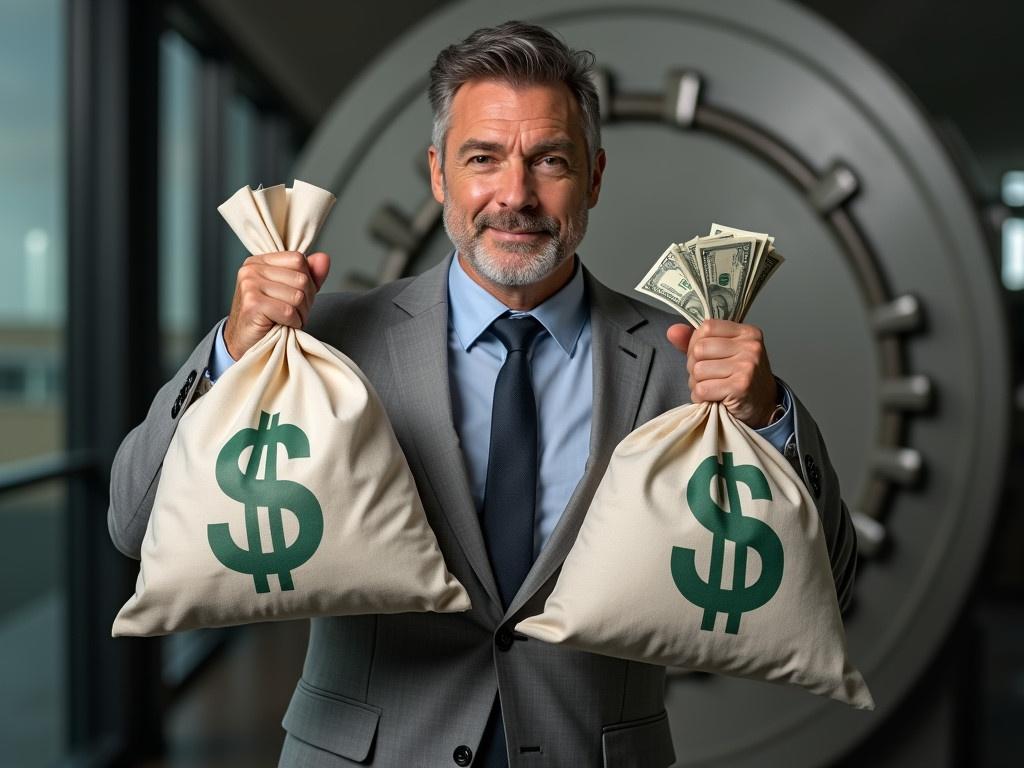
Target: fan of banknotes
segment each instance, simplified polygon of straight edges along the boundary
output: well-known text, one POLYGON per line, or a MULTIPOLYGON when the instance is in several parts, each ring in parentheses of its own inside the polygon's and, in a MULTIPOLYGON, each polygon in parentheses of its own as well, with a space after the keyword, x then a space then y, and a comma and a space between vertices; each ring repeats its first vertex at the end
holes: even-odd
POLYGON ((747 231, 713 223, 709 235, 695 237, 682 244, 671 244, 636 287, 637 291, 666 303, 682 315, 693 327, 699 327, 704 320, 710 317, 742 322, 755 297, 784 259, 774 247, 775 238, 767 234, 747 231))

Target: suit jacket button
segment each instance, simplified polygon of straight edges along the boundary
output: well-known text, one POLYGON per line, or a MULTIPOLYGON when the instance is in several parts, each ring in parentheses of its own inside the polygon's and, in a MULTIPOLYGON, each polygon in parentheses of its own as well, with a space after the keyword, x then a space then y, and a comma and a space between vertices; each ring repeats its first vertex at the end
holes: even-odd
POLYGON ((459 766, 468 766, 472 763, 473 754, 472 750, 466 745, 461 745, 456 747, 453 753, 453 761, 459 766))
POLYGON ((497 631, 495 638, 495 643, 498 649, 504 652, 510 650, 513 644, 514 639, 511 631, 504 627, 503 627, 497 631))

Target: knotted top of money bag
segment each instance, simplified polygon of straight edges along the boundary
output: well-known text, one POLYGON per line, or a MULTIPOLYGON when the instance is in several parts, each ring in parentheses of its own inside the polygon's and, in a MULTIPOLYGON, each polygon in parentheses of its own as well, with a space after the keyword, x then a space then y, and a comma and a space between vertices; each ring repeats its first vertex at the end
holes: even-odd
MULTIPOLYGON (((427 521, 409 469, 378 396, 357 366, 346 355, 302 331, 278 325, 244 354, 181 416, 167 451, 144 540, 136 591, 115 618, 112 635, 153 635, 188 629, 317 616, 418 611, 454 612, 470 609, 468 594, 446 568, 434 534, 427 521)), ((289 250, 306 252, 334 202, 333 194, 297 180, 293 188, 241 189, 218 209, 252 254, 289 250)))
POLYGON ((306 252, 318 233, 336 200, 335 196, 329 192, 300 180, 295 180, 291 189, 282 184, 253 190, 247 186, 240 189, 217 209, 247 249, 254 255, 285 251, 306 252))

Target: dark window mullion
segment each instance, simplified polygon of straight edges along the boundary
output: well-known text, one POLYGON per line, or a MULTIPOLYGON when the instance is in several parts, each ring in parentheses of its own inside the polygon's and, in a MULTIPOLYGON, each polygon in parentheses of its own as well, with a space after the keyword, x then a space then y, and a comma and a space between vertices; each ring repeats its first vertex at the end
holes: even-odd
POLYGON ((134 586, 137 564, 121 556, 111 545, 106 524, 109 470, 115 451, 127 432, 143 418, 160 380, 157 301, 156 144, 158 23, 155 4, 118 0, 81 0, 68 4, 69 27, 68 117, 68 444, 70 452, 85 451, 94 457, 97 471, 74 474, 69 481, 66 547, 69 745, 76 756, 112 752, 134 757, 160 745, 161 718, 158 646, 150 641, 110 640, 110 622, 134 586))
POLYGON ((232 87, 232 79, 226 64, 216 59, 205 56, 201 65, 199 118, 200 122, 201 170, 198 218, 200 237, 200 268, 197 272, 200 314, 199 333, 204 336, 208 329, 228 312, 223 299, 225 293, 224 272, 221 266, 223 260, 226 226, 216 208, 224 201, 226 170, 226 140, 227 108, 232 87))

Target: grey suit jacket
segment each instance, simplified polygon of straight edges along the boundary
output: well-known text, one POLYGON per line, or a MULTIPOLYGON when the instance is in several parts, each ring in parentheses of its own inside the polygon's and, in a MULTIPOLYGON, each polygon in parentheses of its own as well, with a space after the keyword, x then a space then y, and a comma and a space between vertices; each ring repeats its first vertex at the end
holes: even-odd
MULTIPOLYGON (((448 566, 469 592, 473 610, 459 614, 409 614, 314 618, 304 669, 282 723, 287 732, 279 765, 297 768, 354 766, 451 766, 457 747, 476 752, 496 691, 500 694, 511 765, 527 768, 592 766, 657 768, 674 762, 673 743, 664 706, 665 671, 662 667, 580 652, 526 638, 511 631, 520 618, 541 612, 616 444, 637 426, 688 400, 684 359, 665 339, 665 329, 679 319, 612 291, 584 272, 593 333, 594 399, 590 455, 585 471, 560 520, 508 610, 503 612, 472 499, 452 416, 447 365, 447 260, 419 277, 400 280, 362 295, 324 294, 317 298, 305 330, 349 355, 372 381, 388 412, 448 566)), ((214 329, 205 337, 176 376, 158 392, 146 420, 124 439, 112 467, 109 527, 113 542, 125 554, 138 559, 163 459, 180 414, 195 397, 214 342, 214 329)), ((810 488, 825 528, 840 604, 848 602, 855 564, 856 539, 821 437, 808 412, 796 402, 796 441, 786 454, 810 488)))

